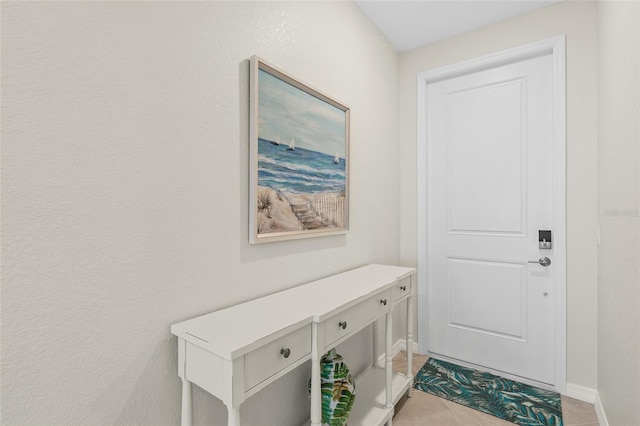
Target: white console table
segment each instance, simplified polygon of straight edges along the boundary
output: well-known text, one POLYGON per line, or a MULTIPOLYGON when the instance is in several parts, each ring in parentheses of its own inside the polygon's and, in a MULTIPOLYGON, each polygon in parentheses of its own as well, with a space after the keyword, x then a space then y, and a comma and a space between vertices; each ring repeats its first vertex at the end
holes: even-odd
POLYGON ((171 332, 178 337, 178 373, 182 381, 182 425, 193 424, 192 382, 224 402, 228 411, 228 426, 240 425, 240 406, 247 398, 308 360, 312 359, 311 384, 311 426, 321 425, 320 358, 327 351, 373 323, 373 365, 356 378, 356 399, 349 421, 350 426, 391 424, 393 408, 404 392, 410 393, 413 380, 411 363, 413 339, 412 300, 416 290, 415 269, 382 265, 368 265, 172 325, 171 332), (407 310, 406 347, 408 364, 406 374, 392 374, 392 310, 400 301, 406 301, 407 310), (377 367, 378 325, 383 316, 385 329, 385 357, 384 368, 377 367))

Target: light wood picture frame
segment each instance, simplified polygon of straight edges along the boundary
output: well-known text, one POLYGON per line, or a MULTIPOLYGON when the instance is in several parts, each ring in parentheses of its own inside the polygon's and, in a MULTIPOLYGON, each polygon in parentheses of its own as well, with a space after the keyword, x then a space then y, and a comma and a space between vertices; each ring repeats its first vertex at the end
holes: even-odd
POLYGON ((350 109, 337 101, 303 83, 254 55, 251 59, 250 87, 250 165, 249 240, 250 244, 341 234, 346 233, 349 227, 349 131, 350 109))

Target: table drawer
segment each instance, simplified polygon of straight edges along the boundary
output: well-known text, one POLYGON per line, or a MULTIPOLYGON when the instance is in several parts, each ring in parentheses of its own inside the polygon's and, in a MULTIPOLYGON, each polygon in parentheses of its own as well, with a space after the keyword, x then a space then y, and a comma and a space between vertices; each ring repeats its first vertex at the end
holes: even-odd
POLYGON ((245 355, 245 392, 302 358, 311 354, 311 329, 310 325, 306 325, 245 355))
POLYGON ((330 348, 336 341, 352 332, 360 329, 389 310, 391 301, 389 289, 376 295, 342 312, 331 317, 324 322, 325 337, 326 347, 330 348))
POLYGON ((412 285, 411 281, 411 277, 406 277, 393 286, 391 290, 392 300, 395 302, 411 294, 411 289, 412 291, 411 285, 412 285))

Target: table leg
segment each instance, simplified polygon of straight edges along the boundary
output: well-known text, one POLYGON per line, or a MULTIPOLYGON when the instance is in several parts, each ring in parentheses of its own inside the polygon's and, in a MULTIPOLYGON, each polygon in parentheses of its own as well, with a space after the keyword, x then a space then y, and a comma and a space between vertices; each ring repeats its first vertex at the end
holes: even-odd
MULTIPOLYGON (((407 376, 413 377, 412 359, 413 353, 413 297, 409 296, 407 299, 406 314, 406 343, 407 365, 407 376)), ((412 397, 413 382, 413 378, 407 391, 407 397, 412 397)))
POLYGON ((181 423, 182 426, 193 426, 193 413, 192 390, 192 386, 191 382, 183 378, 182 379, 182 400, 181 423))
POLYGON ((312 364, 311 375, 311 426, 320 426, 322 419, 321 394, 320 390, 321 386, 320 377, 321 377, 320 366, 320 360, 321 356, 319 352, 318 341, 318 323, 314 322, 312 324, 312 337, 311 360, 312 364))
POLYGON ((375 320, 372 325, 372 342, 373 354, 372 352, 373 360, 372 365, 374 368, 378 367, 379 349, 378 351, 379 331, 379 320, 375 320))
POLYGON ((393 368, 392 364, 393 360, 392 355, 392 313, 390 311, 386 313, 385 330, 385 378, 386 376, 385 385, 385 407, 389 408, 393 408, 392 395, 392 374, 393 376, 392 368, 393 368))

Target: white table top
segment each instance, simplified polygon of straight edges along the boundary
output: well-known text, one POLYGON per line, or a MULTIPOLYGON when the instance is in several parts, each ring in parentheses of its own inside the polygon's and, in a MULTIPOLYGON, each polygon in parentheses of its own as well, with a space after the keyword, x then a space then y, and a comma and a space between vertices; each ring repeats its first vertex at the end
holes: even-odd
POLYGON ((262 345, 262 340, 275 338, 303 325, 321 321, 357 303, 371 294, 384 289, 415 272, 413 268, 372 264, 355 269, 240 304, 176 324, 172 325, 171 330, 173 334, 225 359, 232 360, 262 345))

